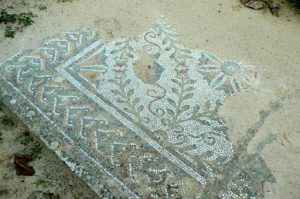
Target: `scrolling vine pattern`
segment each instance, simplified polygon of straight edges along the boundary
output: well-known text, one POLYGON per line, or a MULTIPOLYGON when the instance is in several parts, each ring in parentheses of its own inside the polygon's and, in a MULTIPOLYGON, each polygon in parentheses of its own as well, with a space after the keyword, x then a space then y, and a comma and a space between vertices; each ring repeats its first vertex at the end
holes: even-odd
MULTIPOLYGON (((134 197, 159 198, 254 198, 263 196, 263 183, 276 181, 259 153, 268 142, 261 141, 258 154, 248 154, 246 148, 257 132, 258 122, 234 147, 229 139, 226 124, 218 114, 218 110, 226 98, 232 94, 250 89, 257 84, 257 74, 253 66, 230 60, 224 60, 214 54, 199 50, 186 49, 178 40, 179 35, 163 15, 154 26, 147 31, 135 37, 118 39, 105 45, 93 32, 78 31, 78 33, 65 33, 66 39, 49 41, 45 47, 31 55, 21 54, 8 61, 3 68, 5 72, 12 71, 11 79, 15 80, 20 89, 28 90, 28 96, 31 100, 40 104, 43 109, 57 124, 62 126, 69 132, 80 132, 76 134, 69 134, 84 148, 90 147, 92 152, 112 174, 122 180, 121 185, 130 187, 126 193, 134 197), (89 45, 91 53, 83 52, 81 57, 75 60, 76 52, 89 45), (64 59, 73 61, 65 67, 64 59), (138 131, 139 138, 129 131, 138 131), (256 175, 248 175, 249 169, 256 175), (93 104, 85 98, 92 99, 93 104), (148 189, 140 188, 147 185, 148 189), (183 174, 184 171, 190 175, 183 174)), ((270 109, 260 114, 264 120, 277 107, 270 109)))
MULTIPOLYGON (((219 117, 217 112, 225 98, 236 92, 242 92, 250 87, 254 87, 258 84, 257 75, 254 66, 244 64, 230 60, 224 60, 209 52, 187 49, 177 41, 178 34, 165 17, 161 17, 153 28, 139 36, 127 39, 121 39, 106 47, 107 64, 114 66, 113 73, 107 72, 106 76, 108 80, 103 79, 97 86, 99 92, 106 96, 135 120, 142 123, 150 130, 151 134, 165 146, 171 146, 183 157, 196 165, 199 161, 199 157, 207 162, 210 168, 215 171, 218 166, 213 165, 227 165, 234 161, 239 156, 234 152, 234 148, 227 136, 227 128, 222 118, 219 117), (134 65, 143 65, 138 70, 149 70, 149 73, 140 74, 134 70, 134 65), (143 63, 144 53, 150 61, 143 63), (127 49, 116 50, 121 45, 127 49), (148 75, 153 81, 146 81, 148 75), (115 55, 110 58, 110 54, 115 55)), ((223 187, 223 193, 222 198, 248 197, 255 197, 262 194, 262 190, 253 192, 248 187, 245 179, 240 179, 238 184, 233 180, 227 183, 228 187, 223 187)), ((273 182, 273 177, 261 158, 249 155, 249 159, 254 158, 256 163, 262 166, 263 172, 271 174, 262 180, 273 182)), ((212 197, 207 192, 201 198, 212 197)))

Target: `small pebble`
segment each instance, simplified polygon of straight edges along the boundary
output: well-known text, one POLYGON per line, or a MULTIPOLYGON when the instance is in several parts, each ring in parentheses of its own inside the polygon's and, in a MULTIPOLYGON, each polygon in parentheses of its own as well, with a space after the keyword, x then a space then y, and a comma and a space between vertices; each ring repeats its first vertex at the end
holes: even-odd
POLYGON ((16 102, 15 98, 14 100, 13 98, 10 102, 11 105, 15 104, 16 102))

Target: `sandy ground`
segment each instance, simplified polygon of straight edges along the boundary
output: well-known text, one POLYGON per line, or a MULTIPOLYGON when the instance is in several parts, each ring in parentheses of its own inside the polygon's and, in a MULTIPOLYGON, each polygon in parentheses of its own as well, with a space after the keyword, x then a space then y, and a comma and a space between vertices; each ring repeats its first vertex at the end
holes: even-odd
MULTIPOLYGON (((181 35, 181 41, 187 48, 195 48, 213 52, 224 58, 240 60, 244 63, 256 65, 259 70, 260 85, 254 92, 248 93, 236 94, 226 101, 220 113, 226 120, 231 132, 230 136, 233 142, 243 135, 259 118, 259 111, 267 110, 272 102, 276 101, 281 104, 281 108, 268 117, 253 142, 260 139, 270 132, 277 135, 276 140, 265 148, 262 155, 278 182, 264 185, 266 198, 284 198, 288 199, 299 198, 300 192, 300 172, 298 168, 300 164, 299 154, 300 150, 300 77, 300 56, 300 15, 294 10, 287 7, 283 8, 279 17, 272 16, 269 12, 251 10, 240 5, 237 0, 220 1, 222 0, 149 1, 133 0, 128 1, 114 0, 109 1, 99 0, 75 0, 71 3, 57 3, 53 1, 41 4, 48 6, 46 10, 41 11, 34 5, 40 5, 39 1, 30 0, 28 5, 17 4, 19 10, 29 9, 38 15, 34 24, 16 35, 14 39, 7 39, 3 37, 3 28, 0 29, 0 63, 19 51, 37 47, 43 39, 58 32, 68 31, 83 27, 99 31, 103 38, 108 41, 121 36, 134 36, 144 31, 153 24, 159 15, 166 15, 181 35)), ((12 190, 3 198, 27 198, 31 192, 39 190, 44 192, 48 189, 64 198, 96 198, 80 180, 72 175, 64 165, 45 149, 41 159, 34 161, 33 164, 38 171, 35 177, 16 177, 11 164, 7 163, 0 165, 0 185, 12 190), (55 185, 47 188, 37 188, 32 183, 39 176, 43 174, 48 171, 55 180, 55 185)), ((18 142, 18 138, 22 133, 24 127, 17 122, 17 127, 1 130, 4 134, 0 149, 0 154, 9 154, 22 151, 22 147, 18 142)), ((0 5, 7 5, 11 2, 1 0, 0 5)), ((252 152, 254 148, 249 147, 247 151, 252 152)))
MULTIPOLYGON (((55 199, 61 198, 72 199, 84 198, 88 199, 97 198, 97 196, 89 189, 87 185, 71 172, 67 166, 61 161, 49 150, 44 146, 36 159, 29 164, 34 167, 36 173, 32 176, 17 176, 13 164, 10 159, 7 160, 0 163, 0 198, 9 198, 14 199, 19 198, 38 199, 36 198, 55 199), (48 182, 40 184, 41 180, 46 181, 48 182)), ((0 104, 0 117, 6 116, 5 117, 13 122, 8 124, 4 123, 0 123, 0 130, 2 133, 2 141, 0 141, 0 158, 6 156, 10 156, 14 154, 31 154, 31 150, 40 144, 39 140, 26 134, 27 129, 7 108, 0 104)))

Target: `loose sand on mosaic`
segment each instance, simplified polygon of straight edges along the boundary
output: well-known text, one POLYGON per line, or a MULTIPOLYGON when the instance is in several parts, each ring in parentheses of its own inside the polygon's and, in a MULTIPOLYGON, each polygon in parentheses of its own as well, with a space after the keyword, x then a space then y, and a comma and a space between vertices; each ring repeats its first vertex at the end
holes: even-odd
MULTIPOLYGON (((205 196, 210 199, 217 193, 220 197, 249 196, 272 198, 297 198, 299 187, 297 167, 300 161, 297 155, 299 151, 299 99, 299 73, 297 52, 299 52, 299 16, 288 13, 279 18, 275 18, 265 13, 252 12, 246 9, 233 9, 237 2, 220 3, 216 1, 191 1, 178 3, 140 2, 78 2, 65 6, 53 5, 36 19, 36 23, 17 36, 15 40, 3 40, 1 47, 7 50, 0 55, 2 63, 21 50, 36 49, 49 40, 54 33, 69 32, 67 36, 75 41, 78 34, 86 38, 78 50, 88 49, 56 71, 64 76, 55 80, 63 84, 66 79, 86 96, 81 104, 95 103, 102 107, 112 111, 114 125, 105 131, 122 137, 122 128, 113 129, 129 119, 140 122, 142 126, 133 127, 125 122, 138 136, 123 138, 113 138, 114 150, 126 151, 114 158, 105 149, 98 141, 104 137, 96 137, 95 149, 111 162, 101 166, 104 180, 113 188, 119 184, 123 186, 121 194, 127 194, 133 197, 174 197, 178 194, 185 197, 205 196), (160 18, 158 24, 165 24, 151 29, 162 14, 168 18, 170 24, 175 27, 180 36, 172 33, 173 29, 163 22, 166 18, 160 18), (92 89, 98 89, 103 96, 111 96, 111 102, 102 102, 92 89), (77 63, 81 56, 93 57, 95 55, 102 58, 96 61, 92 59, 77 63), (101 43, 90 31, 84 32, 86 27, 99 32, 101 43), (134 91, 125 88, 136 81, 141 81, 144 86, 138 87, 131 85, 134 91), (108 107, 114 107, 129 113, 125 116, 115 112, 108 107), (128 52, 118 54, 119 46, 127 45, 128 52), (139 129, 154 127, 150 136, 139 129), (123 75, 128 64, 133 69, 127 75, 123 75), (189 121, 189 114, 198 114, 199 109, 201 114, 189 121), (148 89, 148 99, 142 97, 143 91, 148 89), (147 165, 147 161, 160 161, 159 165, 153 164, 147 165), (129 168, 113 171, 117 166, 129 168), (210 134, 196 133, 197 129, 210 134), (145 188, 137 185, 145 181, 145 188), (169 30, 168 40, 163 38, 169 30), (154 156, 157 151, 162 157, 154 156), (149 171, 144 177, 141 172, 149 171), (145 103, 146 108, 141 106, 141 102, 145 103), (119 81, 108 80, 113 77, 119 81), (162 106, 156 104, 160 99, 162 106), (164 31, 161 37, 159 29, 164 31), (172 87, 171 82, 179 86, 172 87), (173 74, 166 66, 172 68, 173 74), (113 95, 121 95, 120 99, 113 95), (121 93, 128 92, 124 97, 121 93), (134 38, 142 33, 141 37, 134 38), (111 88, 111 92, 105 93, 111 88)), ((74 117, 66 121, 72 130, 72 122, 81 122, 80 132, 84 132, 81 127, 92 126, 93 121, 106 122, 90 115, 78 121, 78 111, 96 111, 96 107, 89 110, 84 106, 71 107, 70 114, 77 112, 74 117)), ((43 81, 50 81, 48 74, 40 74, 34 81, 30 81, 26 91, 34 93, 34 89, 42 85, 43 81)), ((13 71, 13 66, 21 61, 15 59, 3 64, 3 68, 13 71)), ((90 158, 91 163, 86 171, 100 175, 91 165, 99 163, 90 158)), ((20 76, 32 73, 26 69, 16 74, 16 81, 23 81, 20 76)), ((83 177, 98 194, 97 181, 90 181, 83 177)), ((82 165, 75 166, 69 161, 70 166, 80 175, 82 165)), ((51 142, 48 147, 57 148, 59 142, 51 142)), ((50 47, 65 50, 65 44, 60 42, 60 46, 50 47)), ((80 152, 85 153, 88 149, 83 146, 80 152)), ((38 134, 36 124, 33 131, 38 134)), ((39 104, 32 107, 44 108, 39 104)), ((52 53, 48 52, 50 62, 52 53)), ((31 67, 40 63, 32 63, 31 67)))

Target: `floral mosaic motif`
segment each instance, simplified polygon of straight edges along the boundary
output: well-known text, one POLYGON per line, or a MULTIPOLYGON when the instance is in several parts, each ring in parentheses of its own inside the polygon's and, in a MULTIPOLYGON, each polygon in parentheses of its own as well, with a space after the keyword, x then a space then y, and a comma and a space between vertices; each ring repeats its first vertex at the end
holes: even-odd
POLYGON ((242 92, 250 86, 253 86, 257 84, 257 73, 254 69, 254 66, 250 65, 245 65, 240 62, 233 61, 229 60, 223 60, 217 56, 211 53, 203 53, 198 68, 197 66, 198 72, 202 74, 208 82, 211 87, 215 89, 223 89, 227 93, 242 92))
MULTIPOLYGON (((218 114, 218 109, 230 94, 247 90, 257 84, 257 76, 254 66, 243 64, 239 62, 223 60, 217 56, 204 51, 185 48, 178 40, 179 35, 163 15, 152 28, 135 37, 117 39, 109 43, 104 43, 95 32, 87 30, 70 32, 51 40, 38 50, 22 52, 10 59, 0 67, 1 74, 6 74, 0 78, 5 93, 18 93, 20 101, 24 102, 29 109, 33 109, 58 130, 55 136, 44 134, 40 136, 48 142, 61 142, 55 138, 61 134, 68 140, 68 144, 79 150, 81 155, 72 158, 86 158, 79 168, 91 173, 97 168, 103 173, 94 175, 93 182, 86 180, 100 196, 96 180, 104 176, 109 183, 120 189, 123 196, 134 198, 257 198, 263 197, 263 183, 276 181, 260 154, 262 150, 276 138, 271 134, 257 145, 255 154, 247 154, 247 147, 270 114, 279 108, 273 104, 269 110, 262 111, 260 119, 234 146, 228 137, 229 132, 224 121, 218 114), (88 165, 94 165, 93 169, 88 165)), ((23 114, 22 108, 15 108, 16 112, 23 114)), ((70 152, 66 149, 66 154, 72 156, 74 151, 70 152)), ((33 120, 24 119, 30 126, 33 120)), ((43 122, 34 122, 35 126, 43 122)))

